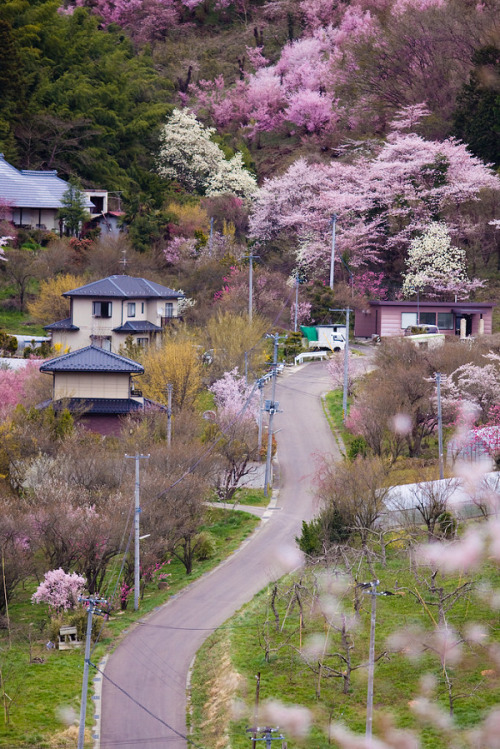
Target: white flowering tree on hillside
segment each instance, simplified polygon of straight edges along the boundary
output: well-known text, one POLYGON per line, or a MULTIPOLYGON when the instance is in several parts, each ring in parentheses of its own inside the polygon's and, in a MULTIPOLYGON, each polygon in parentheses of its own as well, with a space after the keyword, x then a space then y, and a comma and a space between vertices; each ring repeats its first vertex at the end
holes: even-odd
POLYGON ((211 139, 216 129, 203 126, 191 111, 175 109, 170 118, 163 128, 161 135, 161 145, 157 160, 159 176, 179 181, 186 189, 211 196, 228 193, 242 197, 249 197, 257 188, 255 178, 244 168, 241 153, 237 152, 232 159, 226 160, 224 151, 211 139))
POLYGON ((468 298, 471 291, 481 286, 481 281, 468 279, 466 271, 466 256, 464 250, 452 245, 450 236, 446 224, 439 222, 432 222, 422 236, 416 238, 411 241, 406 261, 407 271, 404 276, 403 287, 403 294, 408 297, 416 291, 425 291, 428 296, 436 298, 445 295, 453 294, 462 299, 468 298))

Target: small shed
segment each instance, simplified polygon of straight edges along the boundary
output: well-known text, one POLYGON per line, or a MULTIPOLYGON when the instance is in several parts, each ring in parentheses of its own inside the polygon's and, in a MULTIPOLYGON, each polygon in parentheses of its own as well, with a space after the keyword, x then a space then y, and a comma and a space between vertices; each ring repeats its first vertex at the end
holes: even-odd
POLYGON ((369 338, 376 336, 382 337, 403 335, 406 328, 418 324, 438 326, 439 332, 447 336, 459 336, 463 334, 467 337, 492 333, 492 314, 495 304, 488 302, 443 302, 414 300, 416 301, 370 301, 368 309, 356 310, 354 333, 356 337, 369 338))

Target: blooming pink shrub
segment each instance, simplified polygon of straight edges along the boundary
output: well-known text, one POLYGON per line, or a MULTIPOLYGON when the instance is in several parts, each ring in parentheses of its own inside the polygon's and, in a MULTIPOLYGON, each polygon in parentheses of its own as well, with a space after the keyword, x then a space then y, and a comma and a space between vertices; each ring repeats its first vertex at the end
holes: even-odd
POLYGON ((41 378, 45 376, 38 372, 42 361, 30 361, 26 366, 18 369, 0 369, 0 420, 4 420, 10 416, 15 408, 19 404, 23 404, 24 400, 30 393, 33 383, 33 378, 41 378))
POLYGON ((32 597, 32 603, 47 603, 52 610, 57 611, 63 611, 76 608, 78 602, 78 598, 82 593, 87 581, 84 577, 75 572, 71 573, 66 573, 61 567, 60 569, 48 571, 44 576, 44 580, 38 587, 32 597))

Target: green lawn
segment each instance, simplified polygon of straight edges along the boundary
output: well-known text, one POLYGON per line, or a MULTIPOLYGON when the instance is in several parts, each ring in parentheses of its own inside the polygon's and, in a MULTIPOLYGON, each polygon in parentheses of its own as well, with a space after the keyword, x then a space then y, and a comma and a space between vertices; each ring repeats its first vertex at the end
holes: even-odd
MULTIPOLYGON (((69 743, 54 743, 54 735, 66 730, 58 715, 70 707, 78 717, 79 713, 83 658, 82 651, 70 651, 46 650, 45 645, 50 638, 47 606, 31 604, 30 598, 36 587, 36 581, 31 581, 16 591, 9 609, 13 642, 10 647, 6 629, 2 629, 0 635, 0 661, 5 691, 12 700, 10 723, 6 725, 4 713, 0 720, 0 747, 50 749, 54 747, 76 747, 75 739, 69 739, 69 743), (32 641, 32 656, 44 661, 29 664, 29 642, 30 636, 32 641)), ((216 538, 216 551, 211 559, 195 563, 193 573, 188 577, 180 562, 173 560, 167 569, 170 574, 168 590, 161 590, 154 584, 148 584, 138 612, 133 612, 133 598, 129 599, 129 604, 126 612, 115 612, 105 625, 98 645, 91 659, 96 662, 116 645, 118 637, 137 619, 161 605, 187 585, 214 567, 234 551, 255 528, 259 519, 244 512, 228 512, 210 508, 205 527, 216 538)), ((89 693, 87 729, 93 724, 93 704, 89 693)), ((100 629, 102 620, 98 618, 96 626, 100 629)), ((108 596, 112 589, 101 592, 108 596)))
MULTIPOLYGON (((260 700, 277 699, 285 703, 306 706, 312 713, 312 729, 307 737, 299 738, 286 735, 288 745, 298 749, 330 747, 327 727, 330 721, 342 721, 353 731, 363 734, 365 729, 367 670, 365 666, 353 672, 350 692, 343 695, 342 678, 329 678, 328 667, 336 662, 334 658, 325 658, 322 679, 309 668, 301 654, 305 653, 315 632, 324 639, 325 621, 315 617, 305 588, 312 585, 312 574, 301 571, 298 576, 280 581, 280 589, 289 593, 277 599, 276 608, 279 618, 277 633, 275 613, 269 609, 272 586, 261 593, 207 640, 197 657, 192 680, 192 725, 194 739, 206 749, 215 749, 218 736, 227 732, 232 749, 243 749, 249 745, 245 728, 253 722, 256 674, 261 673, 260 700), (299 583, 303 610, 302 627, 299 618, 299 605, 290 603, 293 583, 299 583), (213 709, 212 701, 220 690, 216 686, 233 683, 231 694, 219 694, 217 710, 213 709), (235 719, 230 707, 231 698, 238 698, 241 717, 235 719), (270 648, 269 661, 265 657, 265 642, 270 648)), ((447 693, 440 661, 428 651, 415 660, 407 658, 388 643, 388 637, 396 630, 418 625, 429 631, 437 616, 431 605, 422 606, 416 596, 420 594, 427 603, 436 600, 408 569, 406 552, 391 554, 386 569, 377 564, 374 570, 384 589, 394 590, 397 584, 400 595, 377 598, 376 642, 375 655, 387 654, 376 663, 374 692, 375 734, 382 715, 392 715, 397 727, 419 729, 408 703, 418 695, 420 677, 430 673, 436 680, 435 702, 446 712, 448 708, 447 693)), ((474 726, 500 699, 500 689, 497 670, 485 647, 464 644, 462 660, 455 666, 449 664, 449 671, 454 681, 454 693, 463 695, 456 701, 454 720, 458 732, 474 726)), ((499 642, 498 613, 489 609, 480 596, 472 592, 458 602, 447 615, 449 625, 462 633, 468 620, 483 624, 496 648, 499 642)), ((362 609, 351 635, 353 644, 352 659, 355 664, 365 664, 368 656, 370 620, 370 598, 362 595, 362 609)), ((444 749, 450 745, 450 736, 425 726, 420 733, 422 749, 444 749)), ((327 653, 343 650, 339 633, 333 625, 329 630, 327 653)), ((500 578, 497 568, 490 567, 481 571, 481 582, 498 586, 500 578)), ((348 617, 353 615, 353 586, 342 598, 342 607, 348 617)), ((358 570, 360 580, 372 580, 372 573, 363 564, 358 570)), ((456 578, 444 583, 450 591, 465 579, 456 578)), ((333 604, 334 598, 326 592, 323 605, 333 604)), ((320 652, 310 659, 315 666, 321 657, 320 652)))
MULTIPOLYGON (((264 496, 264 490, 256 488, 239 488, 236 492, 230 504, 235 504, 237 508, 238 505, 257 506, 264 507, 268 505, 269 499, 264 496)), ((218 501, 216 497, 213 501, 218 501)))
POLYGON ((0 329, 12 334, 25 335, 43 336, 47 333, 42 326, 31 323, 28 315, 17 310, 7 309, 0 305, 0 329))

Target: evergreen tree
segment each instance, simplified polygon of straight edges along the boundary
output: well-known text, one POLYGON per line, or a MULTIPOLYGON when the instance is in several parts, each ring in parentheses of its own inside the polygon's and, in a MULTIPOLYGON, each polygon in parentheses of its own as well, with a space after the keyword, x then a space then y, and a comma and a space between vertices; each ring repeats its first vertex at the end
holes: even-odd
POLYGON ((454 124, 455 134, 467 143, 472 153, 488 162, 500 165, 500 92, 498 82, 500 75, 500 49, 494 46, 488 46, 477 51, 474 57, 475 66, 471 74, 469 83, 465 85, 457 99, 457 107, 454 114, 454 124))
POLYGON ((84 193, 81 191, 79 182, 74 178, 70 178, 67 190, 63 193, 62 200, 62 206, 58 213, 59 219, 63 221, 66 229, 72 236, 78 235, 82 225, 89 217, 89 213, 86 208, 86 199, 84 193))

